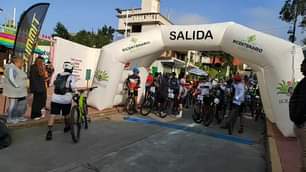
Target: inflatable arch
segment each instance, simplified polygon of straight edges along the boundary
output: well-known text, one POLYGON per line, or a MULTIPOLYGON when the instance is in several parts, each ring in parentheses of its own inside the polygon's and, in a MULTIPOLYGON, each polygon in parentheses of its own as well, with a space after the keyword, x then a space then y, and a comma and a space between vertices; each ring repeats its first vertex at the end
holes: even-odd
POLYGON ((88 101, 91 106, 101 109, 112 107, 114 104, 114 98, 119 89, 118 86, 121 79, 125 63, 132 61, 139 60, 143 66, 149 66, 163 51, 168 49, 177 50, 223 51, 241 59, 245 63, 249 64, 254 68, 257 73, 265 111, 270 121, 274 122, 285 136, 294 136, 293 125, 290 121, 288 113, 288 105, 289 95, 287 91, 291 81, 303 78, 299 71, 301 63, 304 57, 301 47, 276 37, 256 31, 238 24, 232 22, 224 23, 201 25, 183 25, 161 26, 156 29, 112 43, 102 48, 100 59, 97 66, 96 75, 93 84, 99 87, 89 95, 88 101))

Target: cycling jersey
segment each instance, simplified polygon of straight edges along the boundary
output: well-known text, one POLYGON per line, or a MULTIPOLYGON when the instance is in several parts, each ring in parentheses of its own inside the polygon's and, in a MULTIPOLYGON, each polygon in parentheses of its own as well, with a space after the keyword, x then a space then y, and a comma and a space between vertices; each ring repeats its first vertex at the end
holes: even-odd
POLYGON ((140 77, 138 75, 132 74, 134 75, 130 75, 127 79, 127 85, 129 89, 134 90, 138 90, 140 83, 140 77))
POLYGON ((200 95, 205 96, 209 96, 210 92, 210 91, 212 88, 212 84, 209 82, 200 82, 197 88, 197 89, 200 93, 200 95))

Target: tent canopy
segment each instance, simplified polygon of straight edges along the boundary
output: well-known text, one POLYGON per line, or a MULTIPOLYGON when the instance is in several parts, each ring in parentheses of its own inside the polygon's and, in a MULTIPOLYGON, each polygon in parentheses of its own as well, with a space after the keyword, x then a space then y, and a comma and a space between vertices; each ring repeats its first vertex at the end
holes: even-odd
MULTIPOLYGON (((9 49, 13 49, 15 40, 15 35, 10 34, 6 33, 1 33, 0 31, 0 45, 1 45, 9 49)), ((37 54, 42 55, 46 52, 38 48, 35 48, 34 53, 37 54)))
POLYGON ((187 72, 189 72, 189 73, 194 75, 201 76, 208 76, 208 73, 198 68, 193 68, 187 72))

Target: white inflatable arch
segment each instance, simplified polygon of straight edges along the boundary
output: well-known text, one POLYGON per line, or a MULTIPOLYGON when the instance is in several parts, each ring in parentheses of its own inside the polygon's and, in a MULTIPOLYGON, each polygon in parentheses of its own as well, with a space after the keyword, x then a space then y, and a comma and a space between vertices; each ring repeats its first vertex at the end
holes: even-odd
POLYGON ((93 84, 99 87, 89 95, 88 101, 90 105, 99 109, 108 108, 114 106, 114 98, 120 89, 119 85, 126 62, 138 60, 145 66, 149 66, 163 51, 168 49, 175 50, 191 50, 214 51, 223 51, 241 59, 245 63, 250 64, 257 72, 265 111, 270 121, 274 122, 285 136, 294 136, 293 126, 289 119, 288 110, 288 104, 289 96, 283 91, 281 94, 277 88, 282 81, 286 83, 294 79, 298 80, 302 78, 299 69, 304 56, 301 47, 276 37, 256 31, 238 24, 232 22, 224 23, 201 25, 183 25, 161 26, 157 29, 118 41, 103 47, 97 67, 96 76, 93 84))

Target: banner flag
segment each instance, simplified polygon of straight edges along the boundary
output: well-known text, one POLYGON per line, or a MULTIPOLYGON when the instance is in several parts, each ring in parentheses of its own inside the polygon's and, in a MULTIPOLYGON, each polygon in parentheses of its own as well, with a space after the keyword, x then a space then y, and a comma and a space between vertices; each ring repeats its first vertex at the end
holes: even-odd
POLYGON ((32 6, 21 15, 18 25, 17 30, 13 52, 13 57, 17 56, 19 57, 23 57, 25 61, 27 69, 25 70, 29 69, 29 68, 32 63, 32 57, 33 53, 38 41, 39 34, 49 6, 51 4, 47 3, 39 3, 32 6))

